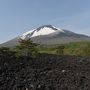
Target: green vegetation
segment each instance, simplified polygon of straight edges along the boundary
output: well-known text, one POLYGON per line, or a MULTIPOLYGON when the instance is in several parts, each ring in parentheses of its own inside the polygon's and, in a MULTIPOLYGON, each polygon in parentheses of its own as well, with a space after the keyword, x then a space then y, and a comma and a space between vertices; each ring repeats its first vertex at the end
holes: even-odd
POLYGON ((90 56, 90 42, 73 42, 75 43, 71 43, 60 45, 56 45, 43 47, 39 49, 40 53, 44 53, 42 52, 50 54, 65 55, 69 55, 82 56, 90 56))
POLYGON ((79 42, 75 43, 71 43, 64 46, 66 47, 64 52, 65 52, 66 55, 70 55, 83 56, 90 56, 90 42, 79 42))
POLYGON ((16 49, 16 56, 20 57, 21 56, 27 56, 34 57, 38 54, 37 45, 38 44, 34 43, 30 40, 22 40, 22 39, 18 42, 20 42, 20 45, 16 46, 15 51, 16 49))
POLYGON ((15 52, 6 47, 1 47, 0 50, 0 57, 7 58, 9 55, 10 58, 14 56, 15 56, 15 52))
POLYGON ((11 58, 12 57, 18 58, 23 57, 21 58, 26 57, 30 57, 34 58, 34 57, 38 56, 38 51, 37 46, 39 46, 35 43, 34 43, 30 40, 24 40, 20 39, 19 43, 21 43, 14 48, 14 49, 6 47, 1 47, 0 50, 0 57, 6 58, 9 57, 11 58))
POLYGON ((48 54, 63 55, 81 56, 85 57, 86 56, 90 56, 90 42, 77 42, 65 44, 59 45, 54 45, 44 46, 38 45, 30 40, 20 40, 20 44, 17 46, 16 46, 14 50, 10 50, 9 48, 4 47, 0 48, 0 56, 3 56, 4 54, 4 57, 9 56, 13 56, 13 55, 17 57, 21 57, 25 56, 28 57, 26 56, 30 57, 34 57, 38 56, 39 53, 44 54, 42 53, 46 54, 44 53, 48 54))
POLYGON ((63 45, 59 45, 61 46, 57 46, 56 50, 56 54, 60 55, 64 55, 64 50, 65 46, 63 45))

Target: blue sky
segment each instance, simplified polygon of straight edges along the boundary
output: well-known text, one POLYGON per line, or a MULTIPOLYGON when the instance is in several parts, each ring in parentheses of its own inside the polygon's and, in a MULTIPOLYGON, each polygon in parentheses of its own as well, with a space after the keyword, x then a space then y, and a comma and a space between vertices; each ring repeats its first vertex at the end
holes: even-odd
POLYGON ((61 28, 67 29, 77 33, 80 33, 90 35, 90 0, 0 0, 0 43, 4 42, 13 38, 19 35, 20 35, 25 32, 32 29, 45 24, 50 24, 55 26, 61 28))

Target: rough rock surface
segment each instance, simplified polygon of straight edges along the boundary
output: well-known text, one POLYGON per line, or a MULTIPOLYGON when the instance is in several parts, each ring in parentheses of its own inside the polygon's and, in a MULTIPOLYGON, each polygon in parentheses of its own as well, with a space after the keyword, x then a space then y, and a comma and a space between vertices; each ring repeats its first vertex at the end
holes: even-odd
POLYGON ((7 59, 3 57, 2 59, 0 56, 0 90, 90 90, 90 58, 86 58, 71 56, 60 56, 62 57, 51 55, 42 55, 36 59, 28 58, 23 58, 16 60, 16 59, 12 57, 11 59, 7 59))

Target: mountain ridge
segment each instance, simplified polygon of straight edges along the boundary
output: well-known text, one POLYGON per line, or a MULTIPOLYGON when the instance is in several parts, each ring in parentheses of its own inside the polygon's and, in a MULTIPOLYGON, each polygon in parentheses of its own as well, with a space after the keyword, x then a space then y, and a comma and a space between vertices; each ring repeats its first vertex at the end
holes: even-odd
POLYGON ((90 41, 90 37, 86 35, 74 33, 74 32, 67 30, 54 27, 56 26, 48 25, 44 25, 42 26, 41 26, 35 29, 29 31, 13 39, 2 44, 1 46, 15 46, 19 44, 19 42, 18 42, 20 38, 23 39, 31 39, 32 40, 36 43, 42 44, 43 46, 43 44, 46 45, 58 44, 62 44, 72 42, 86 41, 90 41))

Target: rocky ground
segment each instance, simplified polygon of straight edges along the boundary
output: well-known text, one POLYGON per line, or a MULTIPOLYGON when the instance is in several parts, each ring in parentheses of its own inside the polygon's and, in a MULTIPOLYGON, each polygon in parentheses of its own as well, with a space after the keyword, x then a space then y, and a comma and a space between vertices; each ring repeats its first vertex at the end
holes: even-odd
POLYGON ((46 55, 41 55, 36 59, 29 58, 23 57, 25 58, 15 59, 14 57, 10 58, 5 57, 1 58, 0 56, 0 90, 90 90, 90 58, 86 58, 71 56, 62 56, 46 55))

